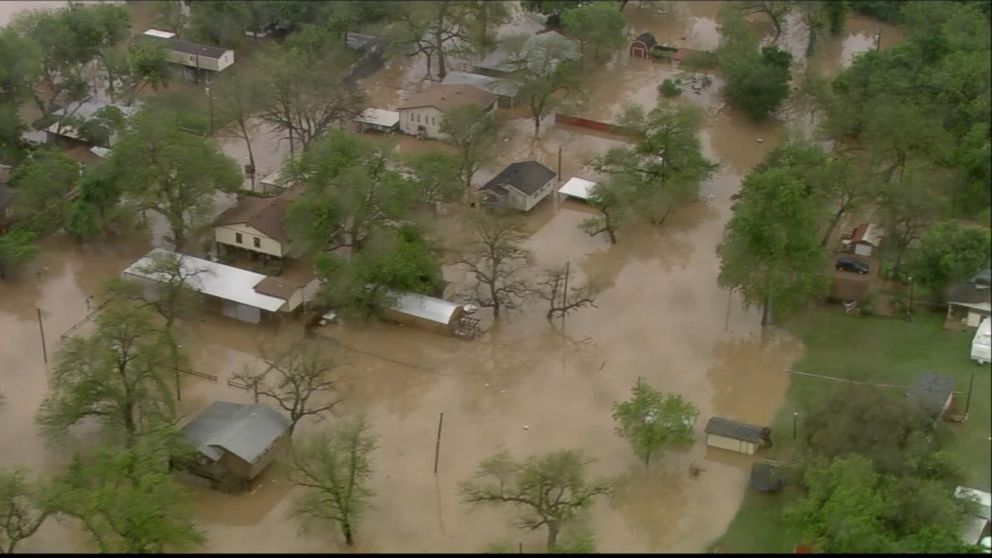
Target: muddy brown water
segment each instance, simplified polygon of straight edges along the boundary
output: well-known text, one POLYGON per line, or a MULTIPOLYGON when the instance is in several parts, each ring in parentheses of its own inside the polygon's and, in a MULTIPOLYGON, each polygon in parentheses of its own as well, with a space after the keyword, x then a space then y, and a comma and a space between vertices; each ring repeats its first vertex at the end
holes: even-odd
MULTIPOLYGON (((460 502, 456 484, 471 477, 479 461, 504 447, 519 456, 577 447, 595 459, 591 473, 618 478, 617 494, 594 504, 590 519, 602 552, 701 551, 724 531, 743 498, 751 458, 706 448, 701 439, 706 420, 713 414, 766 425, 780 407, 788 382, 783 370, 801 354, 802 345, 779 332, 761 338, 758 313, 715 285, 719 264, 715 251, 742 176, 781 138, 780 120, 757 124, 721 102, 717 82, 676 102, 699 104, 707 113, 702 142, 706 155, 721 164, 718 172, 701 187, 702 200, 673 213, 661 228, 637 223, 621 229, 617 246, 579 230, 590 209, 575 201, 546 200, 526 218, 534 264, 523 272, 535 280, 541 271, 570 262, 575 281, 590 281, 601 289, 595 308, 586 308, 551 326, 544 318, 544 301, 533 301, 470 342, 388 324, 344 322, 319 331, 341 364, 339 373, 346 399, 337 411, 342 417, 366 412, 378 436, 371 507, 357 532, 357 551, 478 551, 491 541, 521 542, 527 551, 541 551, 545 534, 514 529, 510 509, 473 509, 460 502), (667 452, 646 469, 614 434, 610 405, 626 397, 638 377, 659 389, 684 395, 701 410, 695 429, 700 439, 689 449, 667 452), (432 474, 437 419, 445 414, 438 475, 432 474), (688 474, 691 464, 703 470, 695 479, 688 474)), ((151 246, 140 236, 81 245, 60 236, 45 240, 42 253, 17 280, 0 283, 0 388, 8 397, 0 413, 0 464, 53 472, 65 457, 42 444, 32 418, 48 387, 35 308, 41 308, 50 358, 57 349, 59 336, 87 315, 86 298, 151 246)), ((205 552, 345 551, 332 528, 318 527, 301 534, 292 514, 296 490, 273 468, 253 493, 236 497, 194 487, 197 521, 209 536, 205 552)), ((208 313, 184 325, 183 341, 194 369, 219 376, 219 382, 184 377, 181 413, 191 415, 214 399, 248 402, 251 395, 226 383, 231 374, 259 363, 259 348, 286 347, 302 336, 300 323, 250 325, 208 313)), ((511 140, 501 145, 476 179, 481 184, 514 159, 535 158, 555 170, 561 146, 563 175, 598 179, 587 166, 594 155, 624 142, 547 123, 538 139, 526 114, 505 114, 511 140)), ((651 107, 658 99, 656 84, 678 70, 623 55, 589 79, 581 110, 608 120, 631 101, 651 107)), ((632 30, 673 35, 692 48, 710 48, 716 44, 716 2, 671 3, 665 16, 630 5, 625 12, 632 30)), ((423 60, 399 59, 368 83, 374 106, 392 106, 424 76, 423 60)), ((75 524, 47 521, 39 534, 23 544, 23 551, 69 551, 89 548, 75 524)), ((861 47, 874 24, 853 18, 848 37, 827 41, 817 59, 831 72, 861 47)), ((437 224, 452 248, 466 243, 466 211, 450 207, 437 224)), ((278 165, 287 148, 272 136, 259 142, 260 173, 278 165)), ((455 297, 472 283, 463 270, 448 265, 444 271, 455 297)), ((400 152, 415 152, 429 143, 405 138, 399 142, 400 152)), ((336 422, 335 417, 301 424, 300 435, 336 422)), ((222 140, 221 148, 240 161, 239 141, 222 140)), ((161 243, 161 230, 150 241, 161 243)))

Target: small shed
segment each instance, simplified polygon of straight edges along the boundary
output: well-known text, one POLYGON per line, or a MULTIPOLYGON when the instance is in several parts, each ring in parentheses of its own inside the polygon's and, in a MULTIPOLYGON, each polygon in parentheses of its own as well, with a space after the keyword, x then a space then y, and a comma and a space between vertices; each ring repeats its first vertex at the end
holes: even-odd
POLYGON ((373 108, 367 108, 354 119, 359 126, 361 133, 370 130, 385 133, 391 133, 396 131, 399 127, 400 116, 399 112, 373 108))
POLYGON ((655 38, 650 32, 646 32, 639 35, 631 44, 629 48, 629 57, 648 58, 651 48, 658 44, 655 38))
POLYGON ((766 461, 761 461, 753 464, 749 482, 751 487, 760 492, 771 493, 780 491, 785 486, 785 480, 778 467, 775 465, 766 461))
POLYGON ((869 257, 873 256, 879 247, 885 231, 878 225, 874 223, 864 223, 855 227, 849 236, 844 237, 841 241, 846 251, 850 252, 856 255, 869 257))
POLYGON ((579 177, 572 177, 567 181, 558 189, 558 193, 564 196, 584 201, 588 201, 591 195, 593 190, 597 184, 595 182, 579 177))
POLYGON ((711 417, 707 423, 705 430, 707 446, 719 448, 746 454, 753 455, 760 447, 771 447, 770 428, 757 426, 719 417, 711 417))
POLYGON ((263 404, 242 404, 220 401, 214 401, 180 430, 180 435, 198 451, 191 461, 178 464, 180 469, 187 473, 186 480, 226 492, 239 492, 249 490, 262 471, 276 459, 287 447, 290 439, 290 419, 282 414, 263 404))
POLYGON ((474 337, 478 332, 478 320, 467 316, 465 306, 449 301, 420 294, 412 293, 401 293, 396 295, 396 299, 393 305, 384 311, 384 317, 392 321, 406 325, 410 325, 438 333, 463 337, 474 337))
POLYGON ((935 419, 941 419, 949 409, 953 401, 954 379, 948 376, 931 372, 924 372, 919 375, 915 383, 906 393, 906 397, 918 404, 925 413, 935 419))

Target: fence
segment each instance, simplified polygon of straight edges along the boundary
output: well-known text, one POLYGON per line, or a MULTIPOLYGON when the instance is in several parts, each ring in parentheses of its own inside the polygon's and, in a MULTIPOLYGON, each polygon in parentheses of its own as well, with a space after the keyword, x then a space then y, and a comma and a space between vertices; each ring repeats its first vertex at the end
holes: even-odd
POLYGON ((628 137, 638 137, 639 133, 631 128, 583 118, 559 113, 555 113, 555 124, 565 124, 613 134, 628 137))
POLYGON ((185 374, 198 377, 215 382, 219 381, 218 380, 218 376, 214 375, 187 368, 179 368, 179 371, 185 374))
POLYGON ((88 313, 78 322, 60 335, 60 340, 64 341, 65 339, 74 335, 77 330, 84 325, 98 312, 108 303, 105 301, 88 313))

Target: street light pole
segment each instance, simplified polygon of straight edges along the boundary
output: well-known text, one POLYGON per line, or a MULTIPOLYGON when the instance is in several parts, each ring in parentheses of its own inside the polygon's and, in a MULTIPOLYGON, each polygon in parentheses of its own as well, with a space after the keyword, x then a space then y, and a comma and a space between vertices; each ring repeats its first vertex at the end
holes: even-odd
POLYGON ((910 296, 908 312, 908 321, 912 322, 912 318, 914 299, 914 284, 911 276, 908 276, 907 278, 910 284, 910 296))
POLYGON ((798 411, 794 411, 793 416, 793 440, 796 440, 797 436, 797 427, 798 411))
POLYGON ((209 116, 209 125, 210 135, 212 136, 214 132, 214 126, 213 107, 211 89, 209 86, 205 87, 205 91, 208 96, 209 116))

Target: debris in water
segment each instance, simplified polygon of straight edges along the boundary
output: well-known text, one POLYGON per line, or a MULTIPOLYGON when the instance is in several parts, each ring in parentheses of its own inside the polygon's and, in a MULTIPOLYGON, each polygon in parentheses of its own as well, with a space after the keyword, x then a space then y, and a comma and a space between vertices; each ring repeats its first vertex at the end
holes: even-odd
POLYGON ((526 430, 530 429, 529 428, 529 426, 527 425, 523 425, 523 429, 526 430))
POLYGON ((763 138, 759 137, 758 139, 757 137, 757 143, 763 143, 763 138))
POLYGON ((604 368, 607 361, 603 361, 600 366, 598 370, 599 371, 600 371, 604 368))
POLYGON ((706 470, 694 463, 689 466, 689 472, 691 477, 694 478, 698 477, 701 473, 706 470))

